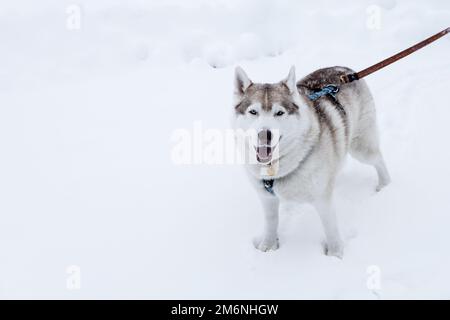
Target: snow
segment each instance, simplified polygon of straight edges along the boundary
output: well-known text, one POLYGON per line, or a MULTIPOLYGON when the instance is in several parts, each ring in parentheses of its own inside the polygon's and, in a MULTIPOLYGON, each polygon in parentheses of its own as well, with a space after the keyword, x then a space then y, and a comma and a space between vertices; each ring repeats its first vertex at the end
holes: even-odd
POLYGON ((66 26, 70 1, 40 1, 39 6, 23 0, 0 4, 1 47, 0 56, 0 298, 78 298, 271 299, 345 299, 450 298, 450 250, 448 185, 450 156, 447 146, 449 106, 446 94, 450 88, 450 35, 366 79, 376 100, 383 152, 394 183, 375 195, 376 176, 372 169, 349 159, 337 182, 335 201, 346 243, 344 260, 322 255, 323 234, 317 215, 311 207, 285 208, 281 218, 279 251, 263 253, 254 249, 252 242, 262 229, 261 206, 244 173, 238 165, 176 165, 171 158, 173 132, 179 129, 193 130, 196 120, 205 128, 225 130, 230 126, 233 69, 239 63, 255 81, 274 82, 286 76, 290 66, 295 65, 300 76, 321 67, 342 64, 359 70, 449 26, 450 5, 449 1, 341 1, 338 5, 330 1, 194 1, 77 1, 81 14, 81 29, 70 30, 66 26), (80 270, 81 287, 66 286, 72 275, 67 270, 80 270), (370 16, 373 12, 380 13, 380 26, 370 16), (379 286, 371 286, 374 274, 379 276, 379 286))

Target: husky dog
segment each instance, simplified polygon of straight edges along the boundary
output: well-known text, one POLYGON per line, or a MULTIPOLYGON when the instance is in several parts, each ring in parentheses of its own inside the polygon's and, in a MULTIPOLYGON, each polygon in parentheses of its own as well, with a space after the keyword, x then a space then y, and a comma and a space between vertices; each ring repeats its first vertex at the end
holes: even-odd
POLYGON ((281 203, 311 203, 319 213, 326 237, 325 254, 343 258, 343 243, 338 227, 336 215, 332 205, 332 196, 336 176, 348 152, 355 158, 374 167, 378 175, 377 192, 390 183, 390 178, 379 147, 375 109, 373 99, 366 83, 362 80, 342 85, 338 93, 325 95, 313 101, 308 96, 330 84, 339 84, 340 76, 355 72, 348 68, 342 67, 325 68, 316 71, 296 82, 295 69, 292 67, 287 78, 277 83, 269 84, 253 83, 241 68, 237 67, 235 71, 234 102, 234 114, 235 128, 245 130, 253 130, 257 132, 256 139, 247 142, 246 148, 254 152, 257 160, 245 165, 251 179, 263 204, 265 223, 263 236, 255 245, 261 251, 277 250, 279 246, 277 231, 279 208, 281 203))

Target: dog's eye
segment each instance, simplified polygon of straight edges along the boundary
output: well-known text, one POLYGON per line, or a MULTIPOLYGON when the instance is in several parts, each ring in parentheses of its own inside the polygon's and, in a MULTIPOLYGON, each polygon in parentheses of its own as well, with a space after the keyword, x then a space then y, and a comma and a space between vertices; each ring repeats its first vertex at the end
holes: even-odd
POLYGON ((279 111, 275 113, 275 116, 280 116, 284 115, 285 112, 283 111, 279 111))
POLYGON ((248 112, 252 115, 257 115, 258 114, 256 110, 253 109, 248 112))

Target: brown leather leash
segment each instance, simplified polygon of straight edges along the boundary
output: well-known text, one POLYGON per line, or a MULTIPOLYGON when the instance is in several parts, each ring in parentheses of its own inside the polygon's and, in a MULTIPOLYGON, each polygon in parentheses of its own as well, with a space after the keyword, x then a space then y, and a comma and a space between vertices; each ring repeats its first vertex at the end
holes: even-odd
POLYGON ((382 61, 363 70, 359 72, 341 76, 339 81, 344 84, 349 83, 353 81, 361 79, 401 59, 435 41, 447 34, 450 33, 450 27, 416 44, 411 47, 404 50, 382 61))

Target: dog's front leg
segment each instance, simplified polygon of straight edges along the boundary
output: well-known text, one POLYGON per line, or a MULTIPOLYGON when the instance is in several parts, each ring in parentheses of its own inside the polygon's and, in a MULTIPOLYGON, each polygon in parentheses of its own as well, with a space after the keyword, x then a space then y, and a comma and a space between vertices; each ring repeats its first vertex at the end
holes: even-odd
POLYGON ((343 257, 343 248, 344 246, 339 231, 336 214, 332 205, 331 201, 331 197, 323 197, 314 203, 315 206, 319 214, 324 230, 326 238, 326 244, 325 251, 327 255, 331 256, 335 256, 342 259, 343 257))
POLYGON ((256 248, 264 252, 278 249, 279 246, 277 230, 278 229, 279 211, 279 201, 277 197, 268 193, 264 190, 260 192, 260 198, 262 202, 264 214, 264 229, 263 236, 257 240, 255 244, 256 248))

